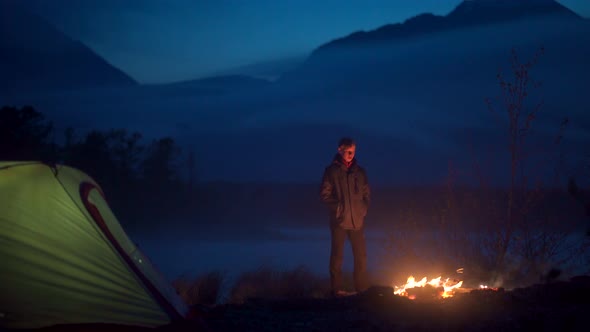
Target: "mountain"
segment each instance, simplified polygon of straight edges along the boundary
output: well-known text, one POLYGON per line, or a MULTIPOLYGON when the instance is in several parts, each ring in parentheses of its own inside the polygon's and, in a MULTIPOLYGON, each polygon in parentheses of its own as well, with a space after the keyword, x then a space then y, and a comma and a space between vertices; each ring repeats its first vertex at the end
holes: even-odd
POLYGON ((470 27, 512 21, 526 18, 546 16, 557 16, 574 19, 582 19, 579 15, 553 0, 465 0, 456 7, 452 12, 445 16, 439 16, 428 13, 424 13, 409 19, 402 23, 388 24, 370 32, 361 31, 355 32, 343 38, 339 38, 320 46, 314 53, 322 52, 323 50, 341 46, 416 37, 456 29, 464 29, 470 27))
MULTIPOLYGON (((284 107, 264 117, 257 115, 257 126, 271 126, 279 117, 282 124, 332 123, 352 127, 367 134, 411 140, 417 145, 390 145, 389 153, 373 155, 374 150, 362 159, 371 163, 369 170, 382 162, 413 173, 412 167, 424 167, 421 174, 430 176, 439 170, 444 159, 468 163, 473 157, 484 163, 486 168, 497 169, 505 165, 498 156, 505 156, 507 116, 502 99, 502 90, 497 78, 499 74, 509 80, 514 79, 511 65, 512 51, 521 63, 525 64, 539 52, 538 62, 529 69, 531 82, 524 107, 528 112, 537 102, 543 105, 534 120, 533 129, 527 142, 531 145, 543 146, 543 155, 555 152, 557 147, 551 143, 563 119, 569 118, 563 149, 572 160, 583 154, 580 149, 590 143, 590 100, 586 89, 590 84, 590 22, 554 1, 497 1, 476 0, 463 2, 446 16, 420 15, 401 24, 388 25, 373 31, 356 33, 327 43, 317 48, 302 65, 277 82, 285 90, 301 92, 301 103, 295 107, 284 107), (490 112, 486 101, 489 97, 495 113, 490 112), (411 150, 420 152, 413 156, 411 150)), ((386 179, 384 171, 378 178, 386 179)))
POLYGON ((534 93, 530 92, 529 100, 544 99, 543 115, 557 123, 565 110, 573 117, 580 117, 576 124, 590 128, 584 116, 589 106, 584 87, 590 86, 590 21, 552 0, 471 0, 462 2, 446 16, 420 15, 400 24, 387 25, 372 31, 354 33, 327 43, 317 48, 300 67, 281 78, 279 82, 290 89, 305 89, 309 95, 340 100, 342 106, 332 112, 335 118, 339 113, 353 114, 356 123, 376 122, 372 119, 411 126, 422 125, 431 129, 442 125, 461 126, 489 126, 484 99, 496 97, 501 92, 496 78, 498 74, 511 78, 511 53, 514 49, 520 61, 525 62, 533 58, 534 54, 543 50, 537 65, 530 69, 530 76, 543 84, 534 93), (363 108, 362 114, 356 113, 352 107, 363 108), (364 105, 349 99, 364 100, 364 105))
POLYGON ((93 87, 118 86, 128 86, 136 84, 135 80, 117 68, 111 65, 81 42, 73 40, 59 31, 53 26, 40 17, 21 8, 14 2, 0 2, 0 90, 5 93, 17 93, 31 91, 86 88, 93 87))

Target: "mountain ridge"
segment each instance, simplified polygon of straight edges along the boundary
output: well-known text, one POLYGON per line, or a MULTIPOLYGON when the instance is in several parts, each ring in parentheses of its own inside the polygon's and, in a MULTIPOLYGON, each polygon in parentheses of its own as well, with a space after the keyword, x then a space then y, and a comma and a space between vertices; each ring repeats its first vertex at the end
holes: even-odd
POLYGON ((371 31, 356 31, 344 37, 338 38, 321 45, 312 52, 310 57, 325 50, 349 45, 392 40, 415 37, 456 29, 472 27, 481 25, 506 22, 526 18, 548 15, 584 20, 581 16, 553 0, 464 0, 447 15, 441 16, 428 13, 422 13, 408 19, 401 23, 387 24, 371 31))
POLYGON ((126 86, 137 85, 136 81, 122 70, 112 65, 104 58, 80 41, 72 39, 37 14, 22 9, 17 3, 3 2, 0 5, 0 78, 0 89, 13 93, 27 92, 38 90, 72 89, 105 86, 126 86))

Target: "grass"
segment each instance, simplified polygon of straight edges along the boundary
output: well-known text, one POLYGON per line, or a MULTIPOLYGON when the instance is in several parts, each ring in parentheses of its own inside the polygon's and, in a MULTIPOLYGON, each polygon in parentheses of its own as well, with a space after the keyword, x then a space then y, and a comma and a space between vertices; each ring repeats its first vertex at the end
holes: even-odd
POLYGON ((230 293, 229 302, 234 303, 242 303, 249 298, 277 299, 280 298, 315 298, 324 297, 329 291, 329 279, 319 277, 310 272, 308 268, 304 266, 300 266, 290 270, 284 271, 280 271, 267 266, 262 266, 253 271, 246 272, 238 277, 230 293))
POLYGON ((226 278, 224 273, 217 271, 206 273, 193 278, 186 276, 182 276, 172 282, 174 288, 187 305, 191 306, 196 305, 214 305, 220 301, 221 293, 226 278))
MULTIPOLYGON (((289 270, 281 270, 268 266, 263 265, 253 270, 245 272, 238 276, 233 284, 228 285, 229 280, 227 275, 218 271, 209 272, 194 277, 182 276, 172 282, 173 286, 181 297, 189 306, 198 305, 213 305, 223 303, 239 304, 251 299, 263 299, 324 298, 328 296, 330 291, 330 282, 328 277, 319 276, 313 273, 305 266, 299 266, 289 270), (230 286, 227 297, 223 298, 223 288, 230 286)), ((351 273, 345 273, 345 283, 352 283, 351 273)))

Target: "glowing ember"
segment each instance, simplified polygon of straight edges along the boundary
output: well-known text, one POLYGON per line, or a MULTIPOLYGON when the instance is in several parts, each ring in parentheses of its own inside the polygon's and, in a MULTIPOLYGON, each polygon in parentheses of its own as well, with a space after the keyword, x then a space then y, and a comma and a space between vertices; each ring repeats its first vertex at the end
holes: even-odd
POLYGON ((490 287, 486 285, 480 285, 479 288, 481 290, 490 290, 497 291, 500 289, 497 287, 490 287))
POLYGON ((426 277, 422 278, 420 281, 416 281, 414 277, 410 276, 407 280, 406 284, 402 286, 394 286, 394 295, 406 296, 411 299, 415 299, 415 295, 411 294, 411 289, 421 287, 430 287, 433 289, 440 290, 439 297, 446 298, 454 296, 454 290, 462 286, 463 281, 459 281, 452 279, 448 278, 444 280, 441 280, 441 277, 435 278, 428 281, 426 277))

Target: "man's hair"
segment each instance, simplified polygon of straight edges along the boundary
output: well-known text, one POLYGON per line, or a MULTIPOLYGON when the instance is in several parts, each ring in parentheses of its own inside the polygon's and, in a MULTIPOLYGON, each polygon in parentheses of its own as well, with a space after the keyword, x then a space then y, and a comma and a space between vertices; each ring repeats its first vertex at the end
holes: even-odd
POLYGON ((355 142, 352 138, 348 137, 344 137, 339 140, 338 147, 349 147, 357 144, 355 142))

